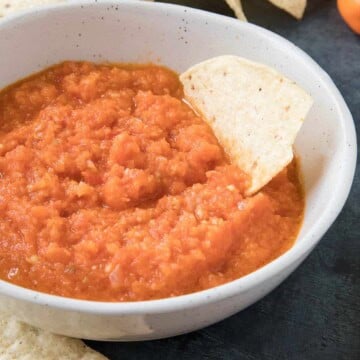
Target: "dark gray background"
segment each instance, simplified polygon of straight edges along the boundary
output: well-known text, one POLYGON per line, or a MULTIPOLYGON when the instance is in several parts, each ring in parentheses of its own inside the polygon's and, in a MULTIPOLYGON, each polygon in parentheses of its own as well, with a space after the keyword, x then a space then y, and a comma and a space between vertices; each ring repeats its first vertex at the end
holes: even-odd
MULTIPOLYGON (((349 198, 340 216, 324 237, 320 244, 294 274, 289 277, 282 285, 258 303, 226 320, 197 332, 165 340, 137 343, 111 343, 89 342, 87 343, 113 360, 120 359, 169 359, 173 360, 182 359, 195 360, 200 359, 275 360, 360 360, 360 174, 358 165, 354 184, 349 198)), ((357 127, 360 127, 360 37, 351 32, 343 22, 336 10, 336 0, 310 0, 303 21, 299 22, 262 0, 243 0, 245 10, 249 20, 282 35, 293 42, 308 53, 327 71, 341 91, 353 115, 357 127)), ((195 7, 230 16, 234 16, 223 0, 183 0, 170 2, 195 7)))

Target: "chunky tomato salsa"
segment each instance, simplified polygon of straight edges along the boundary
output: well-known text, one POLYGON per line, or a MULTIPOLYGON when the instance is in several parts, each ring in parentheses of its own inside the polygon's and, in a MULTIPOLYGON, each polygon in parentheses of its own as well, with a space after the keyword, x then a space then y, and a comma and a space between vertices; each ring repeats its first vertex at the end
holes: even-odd
POLYGON ((231 165, 208 125, 184 102, 182 88, 177 75, 166 68, 153 65, 97 65, 86 62, 65 62, 8 87, 0 93, 0 278, 25 287, 62 296, 103 301, 135 301, 177 296, 216 286, 248 274, 277 257, 292 246, 302 222, 304 199, 299 182, 296 162, 292 163, 256 195, 247 198, 243 194, 249 179, 238 167, 231 165))

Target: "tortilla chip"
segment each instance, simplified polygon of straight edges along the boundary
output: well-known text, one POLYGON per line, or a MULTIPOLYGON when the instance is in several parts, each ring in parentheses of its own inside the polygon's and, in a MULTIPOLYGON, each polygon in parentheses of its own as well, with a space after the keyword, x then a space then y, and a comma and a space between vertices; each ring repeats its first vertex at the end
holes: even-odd
POLYGON ((186 99, 204 118, 213 129, 214 133, 234 164, 238 166, 251 177, 251 184, 245 194, 250 195, 258 191, 286 166, 290 163, 293 158, 292 146, 296 136, 312 104, 312 99, 307 93, 293 82, 267 66, 234 56, 220 56, 195 65, 180 76, 180 80, 183 84, 186 99))
POLYGON ((246 17, 243 11, 241 1, 239 0, 225 0, 226 2, 233 11, 238 19, 243 21, 247 21, 246 17))
POLYGON ((3 360, 68 360, 105 360, 105 357, 86 346, 82 341, 52 334, 46 332, 32 327, 23 323, 19 322, 13 318, 0 315, 0 359, 3 360))
POLYGON ((296 18, 300 20, 303 16, 307 4, 307 0, 267 0, 269 1, 276 6, 284 10, 296 18))

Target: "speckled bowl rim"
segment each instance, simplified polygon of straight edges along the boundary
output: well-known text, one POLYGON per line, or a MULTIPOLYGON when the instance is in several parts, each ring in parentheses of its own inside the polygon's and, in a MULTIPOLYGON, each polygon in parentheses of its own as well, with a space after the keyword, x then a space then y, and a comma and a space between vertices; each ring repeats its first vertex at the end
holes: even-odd
MULTIPOLYGON (((345 203, 350 191, 355 172, 357 152, 356 133, 352 116, 341 94, 327 73, 306 53, 286 39, 270 31, 253 24, 241 22, 232 18, 196 9, 172 4, 144 2, 136 2, 129 0, 124 0, 116 5, 121 5, 149 8, 157 7, 174 14, 182 14, 186 8, 187 16, 203 17, 207 20, 250 30, 278 47, 282 47, 296 54, 300 60, 308 67, 313 69, 323 83, 331 92, 331 100, 336 106, 347 146, 344 152, 343 178, 329 195, 329 200, 321 215, 301 242, 297 242, 291 249, 278 258, 252 273, 234 281, 206 290, 176 297, 156 300, 132 302, 104 302, 81 300, 52 295, 28 289, 0 280, 0 294, 27 302, 59 309, 99 315, 125 315, 169 313, 201 306, 236 296, 239 292, 244 292, 261 285, 264 281, 275 277, 292 264, 306 256, 320 240, 339 214, 345 203)), ((76 7, 81 4, 85 5, 94 4, 94 1, 73 1, 70 3, 66 3, 32 8, 7 17, 0 21, 0 32, 3 25, 21 17, 31 17, 33 12, 54 11, 59 8, 76 7)), ((113 1, 103 1, 96 3, 100 6, 113 5, 113 1)))

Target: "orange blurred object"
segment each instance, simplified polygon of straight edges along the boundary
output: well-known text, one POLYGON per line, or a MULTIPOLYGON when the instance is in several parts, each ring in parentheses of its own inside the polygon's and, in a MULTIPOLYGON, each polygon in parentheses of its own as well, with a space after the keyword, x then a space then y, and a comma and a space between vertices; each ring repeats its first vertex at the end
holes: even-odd
POLYGON ((340 13, 343 18, 348 25, 355 33, 360 34, 360 0, 337 0, 337 5, 340 13))

